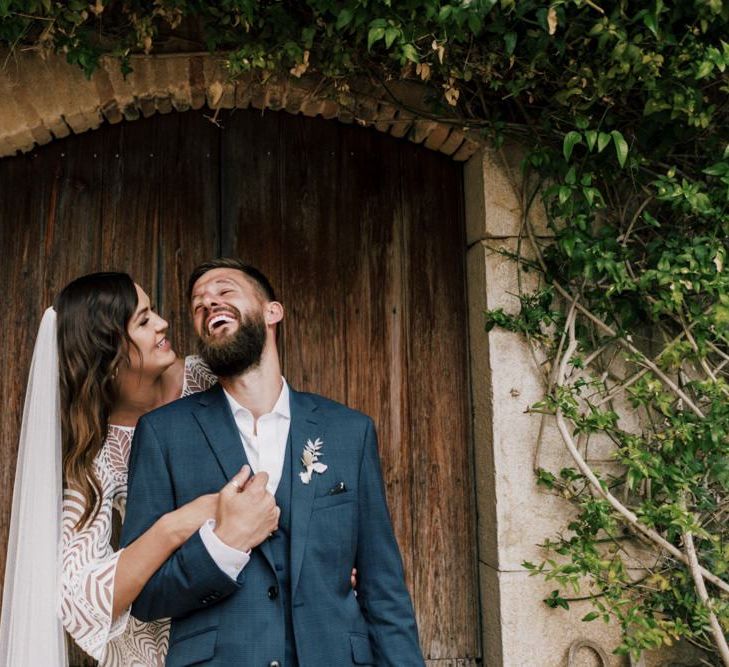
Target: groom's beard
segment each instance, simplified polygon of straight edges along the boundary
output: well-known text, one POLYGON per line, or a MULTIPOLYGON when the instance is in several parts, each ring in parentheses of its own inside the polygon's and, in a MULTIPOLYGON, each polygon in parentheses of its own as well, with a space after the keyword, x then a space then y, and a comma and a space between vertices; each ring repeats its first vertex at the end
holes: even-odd
POLYGON ((266 338, 266 325, 262 314, 258 312, 246 315, 244 319, 236 310, 239 320, 238 329, 232 334, 218 341, 213 338, 206 332, 198 341, 198 350, 200 355, 215 375, 225 378, 240 375, 259 364, 262 356, 266 338))

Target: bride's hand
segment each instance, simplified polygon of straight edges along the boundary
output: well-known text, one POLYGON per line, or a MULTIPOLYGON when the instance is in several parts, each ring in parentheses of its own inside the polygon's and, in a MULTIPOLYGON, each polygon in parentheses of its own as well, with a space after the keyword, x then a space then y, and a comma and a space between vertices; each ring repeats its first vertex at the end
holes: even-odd
POLYGON ((166 517, 170 528, 177 541, 181 545, 191 536, 209 519, 215 518, 218 502, 219 493, 212 493, 203 495, 171 512, 166 517))

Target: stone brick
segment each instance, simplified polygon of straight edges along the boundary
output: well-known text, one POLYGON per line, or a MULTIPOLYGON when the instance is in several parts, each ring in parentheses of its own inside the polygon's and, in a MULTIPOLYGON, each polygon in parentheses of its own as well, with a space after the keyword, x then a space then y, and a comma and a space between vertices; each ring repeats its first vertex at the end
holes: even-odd
POLYGON ((57 118, 51 119, 48 123, 49 130, 53 133, 54 137, 58 139, 64 138, 70 135, 71 131, 70 128, 61 115, 57 118))
POLYGON ((235 100, 236 108, 245 109, 250 106, 253 92, 253 86, 250 76, 240 78, 236 83, 235 100))
POLYGON ((6 135, 6 140, 9 146, 9 156, 19 151, 23 152, 27 152, 33 149, 35 145, 33 137, 29 130, 25 129, 6 135))
POLYGON ((92 112, 81 111, 64 116, 66 123, 70 126, 74 133, 78 134, 89 130, 98 128, 101 124, 103 119, 99 110, 92 112))
POLYGON ((114 100, 101 108, 101 112, 105 119, 111 124, 115 124, 123 120, 123 116, 116 101, 114 100))
POLYGON ((154 104, 157 112, 163 114, 167 114, 173 111, 173 108, 170 96, 157 96, 154 100, 154 104))
POLYGON ((339 105, 335 102, 329 99, 325 99, 320 113, 323 118, 327 120, 337 118, 340 110, 339 105))
POLYGON ((396 138, 402 138, 406 136, 412 125, 414 119, 414 115, 402 111, 398 111, 390 126, 389 131, 392 136, 396 138))
POLYGON ((418 144, 422 144, 427 138, 438 126, 437 122, 425 120, 418 120, 414 122, 408 137, 411 142, 418 144))
POLYGON ((194 56, 189 59, 188 77, 190 89, 190 104, 192 108, 196 110, 201 108, 205 103, 205 80, 204 69, 205 65, 204 58, 200 56, 194 56))
POLYGON ((285 109, 288 113, 295 114, 299 113, 305 101, 311 96, 312 92, 299 81, 292 81, 289 85, 288 93, 286 98, 285 109))
POLYGON ((144 57, 137 56, 131 59, 132 71, 127 77, 133 91, 136 99, 144 98, 155 95, 155 79, 154 62, 153 58, 148 56, 144 57))
POLYGON ((265 110, 267 107, 267 95, 265 87, 258 82, 254 82, 252 86, 250 102, 251 107, 261 110, 265 110))
POLYGON ((325 105, 324 100, 312 98, 303 100, 300 109, 301 113, 308 117, 314 117, 321 114, 325 105))
POLYGON ((357 123, 362 126, 368 126, 372 124, 377 117, 379 105, 378 100, 364 95, 358 95, 355 99, 353 107, 354 118, 357 123))
POLYGON ((425 147, 431 150, 439 150, 448 138, 451 132, 451 127, 443 123, 439 123, 429 134, 424 143, 425 147))
POLYGON ((465 140, 465 138, 460 130, 453 128, 444 143, 440 146, 439 151, 447 155, 451 156, 458 150, 465 140))
POLYGON ((155 100, 155 98, 151 96, 145 96, 137 99, 137 105, 141 112, 144 118, 148 118, 155 114, 157 111, 155 100))
POLYGON ((184 111, 190 108, 192 101, 189 73, 190 69, 189 56, 179 56, 181 57, 168 59, 166 64, 168 79, 166 89, 171 96, 171 102, 173 107, 179 111, 184 111))
POLYGON ((289 84, 287 80, 279 81, 268 87, 268 100, 267 107, 272 110, 277 111, 283 109, 286 105, 288 98, 289 84))
POLYGON ((453 159, 457 161, 465 162, 481 148, 480 142, 467 138, 453 154, 453 159))
POLYGON ((381 132, 389 132, 392 122, 396 115, 398 109, 393 105, 386 102, 380 102, 377 111, 377 121, 375 124, 376 129, 381 132))
POLYGON ((340 107, 338 112, 337 119, 341 122, 345 124, 352 124, 355 118, 354 114, 348 109, 344 109, 340 107))
MULTIPOLYGON (((125 78, 121 71, 120 65, 115 59, 109 58, 104 58, 101 62, 113 92, 113 98, 116 102, 118 109, 122 110, 135 103, 135 91, 133 83, 130 77, 125 78)), ((104 103, 109 104, 108 99, 104 103)), ((134 67, 134 61, 131 66, 134 67)))
MULTIPOLYGON (((485 148, 474 155, 466 165, 466 170, 473 173, 472 187, 483 189, 484 214, 482 219, 473 218, 467 226, 467 234, 468 244, 480 239, 514 237, 527 233, 522 230, 522 178, 520 168, 520 163, 523 151, 508 145, 504 150, 496 151, 490 148, 485 148)), ((546 216, 541 200, 536 197, 529 212, 529 217, 536 236, 551 236, 546 224, 546 216)), ((470 192, 469 196, 477 196, 475 189, 470 192)))

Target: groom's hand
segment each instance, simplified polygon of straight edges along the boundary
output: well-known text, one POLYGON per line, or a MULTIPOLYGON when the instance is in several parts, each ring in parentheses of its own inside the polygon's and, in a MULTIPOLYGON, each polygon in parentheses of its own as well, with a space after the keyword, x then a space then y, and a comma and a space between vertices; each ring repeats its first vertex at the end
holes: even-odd
POLYGON ((278 527, 280 509, 276 506, 274 498, 266 489, 268 474, 262 471, 251 478, 249 466, 244 466, 242 470, 220 491, 217 510, 215 534, 226 544, 240 551, 246 552, 259 545, 278 527))

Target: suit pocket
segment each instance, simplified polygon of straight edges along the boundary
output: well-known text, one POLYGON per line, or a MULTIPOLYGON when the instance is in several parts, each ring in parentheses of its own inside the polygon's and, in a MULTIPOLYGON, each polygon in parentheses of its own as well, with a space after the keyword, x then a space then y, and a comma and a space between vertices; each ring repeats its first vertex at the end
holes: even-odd
POLYGON ((185 636, 180 639, 175 641, 171 646, 165 663, 166 667, 186 667, 205 662, 212 659, 214 655, 218 629, 213 628, 185 636))
POLYGON ((350 634, 350 640, 352 652, 352 659, 354 664, 361 665, 374 665, 375 663, 374 657, 368 636, 361 634, 354 634, 350 634))
POLYGON ((343 492, 345 493, 315 497, 312 503, 312 511, 326 508, 335 507, 353 502, 354 499, 350 492, 343 492))

